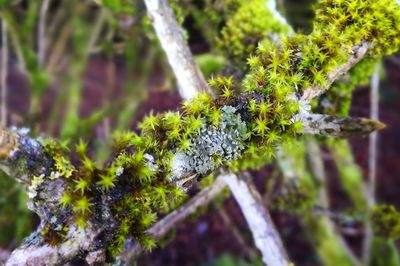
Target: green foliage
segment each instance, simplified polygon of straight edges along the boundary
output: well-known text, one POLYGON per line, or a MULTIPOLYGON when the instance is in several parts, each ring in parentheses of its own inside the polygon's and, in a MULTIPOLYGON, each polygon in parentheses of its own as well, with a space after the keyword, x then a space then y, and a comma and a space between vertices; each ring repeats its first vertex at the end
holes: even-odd
POLYGON ((227 63, 225 57, 216 55, 217 54, 206 53, 208 54, 203 54, 195 56, 195 61, 199 66, 201 70, 201 71, 205 77, 210 77, 213 73, 217 73, 221 71, 224 66, 227 63))
POLYGON ((352 202, 355 209, 364 213, 367 209, 367 204, 363 190, 364 188, 362 171, 359 166, 355 162, 350 144, 347 140, 331 139, 326 141, 331 152, 338 171, 341 185, 346 192, 349 196, 352 202))
POLYGON ((122 14, 127 15, 132 14, 134 11, 134 9, 131 2, 127 0, 102 0, 101 3, 103 5, 107 8, 114 12, 118 14, 122 14))
POLYGON ((292 180, 292 182, 288 181, 287 184, 282 184, 282 186, 276 194, 274 195, 271 207, 278 210, 283 211, 290 213, 295 213, 301 215, 305 212, 310 212, 315 205, 316 201, 312 194, 314 188, 307 183, 303 180, 299 181, 292 180))
POLYGON ((0 175, 0 226, 2 229, 2 234, 0 234, 0 246, 8 246, 11 241, 19 242, 30 233, 32 218, 29 211, 26 208, 27 198, 26 193, 22 187, 4 173, 1 170, 0 175))
POLYGON ((372 248, 371 265, 376 266, 396 266, 400 265, 400 259, 395 241, 392 239, 373 238, 372 248))
MULTIPOLYGON (((24 69, 28 75, 29 83, 32 95, 31 100, 31 109, 33 112, 37 112, 39 101, 48 87, 49 82, 49 78, 48 76, 40 65, 38 59, 35 49, 34 42, 36 22, 38 14, 39 6, 40 1, 35 0, 27 2, 27 8, 22 11, 23 15, 19 14, 18 16, 11 11, 15 9, 7 8, 1 9, 0 16, 7 24, 12 43, 15 47, 18 56, 24 69)), ((12 1, 4 1, 5 4, 12 1)))

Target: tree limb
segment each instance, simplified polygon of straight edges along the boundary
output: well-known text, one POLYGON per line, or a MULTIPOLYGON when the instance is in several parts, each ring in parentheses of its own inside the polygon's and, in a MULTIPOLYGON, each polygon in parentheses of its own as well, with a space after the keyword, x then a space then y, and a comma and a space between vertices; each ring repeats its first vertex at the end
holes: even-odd
POLYGON ((0 75, 1 97, 0 118, 0 122, 1 126, 5 127, 7 123, 7 87, 8 65, 8 60, 9 54, 8 47, 7 28, 6 21, 3 19, 1 22, 2 27, 1 28, 2 43, 1 50, 1 64, 0 75))
POLYGON ((384 124, 378 121, 365 118, 341 117, 319 114, 299 114, 296 119, 298 119, 302 122, 303 128, 301 133, 306 134, 319 135, 332 137, 345 138, 362 135, 366 135, 374 131, 383 129, 385 126, 384 124))
POLYGON ((256 245, 262 255, 262 259, 265 265, 272 266, 285 266, 290 264, 289 260, 279 235, 267 210, 263 205, 262 199, 249 176, 245 176, 245 178, 240 179, 235 175, 232 174, 223 176, 223 179, 230 189, 244 216, 250 228, 256 245))
POLYGON ((193 57, 185 40, 183 30, 177 22, 173 13, 166 0, 145 0, 146 7, 152 20, 153 25, 159 40, 164 50, 169 62, 178 81, 180 93, 185 99, 189 99, 195 96, 199 92, 208 91, 208 86, 199 68, 195 63, 193 57))
POLYGON ((301 101, 308 102, 326 92, 331 86, 333 82, 342 76, 346 73, 366 56, 369 49, 373 48, 373 44, 366 42, 362 42, 360 45, 353 47, 350 55, 348 61, 344 64, 340 66, 328 74, 328 83, 325 87, 315 86, 310 87, 305 89, 300 99, 301 101))

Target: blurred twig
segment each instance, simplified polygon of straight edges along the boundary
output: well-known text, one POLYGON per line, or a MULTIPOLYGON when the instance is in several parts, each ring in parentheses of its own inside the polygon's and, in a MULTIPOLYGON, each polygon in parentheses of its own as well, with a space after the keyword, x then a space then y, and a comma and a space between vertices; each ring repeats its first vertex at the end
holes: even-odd
MULTIPOLYGON (((317 142, 313 139, 309 139, 306 144, 307 148, 307 155, 309 163, 310 172, 317 181, 317 190, 319 201, 323 208, 329 208, 329 198, 327 188, 327 179, 323 160, 321 150, 317 142)), ((357 258, 354 253, 343 238, 338 234, 337 238, 338 242, 342 245, 344 251, 352 261, 356 265, 360 265, 360 262, 357 258)), ((333 222, 329 217, 324 218, 328 227, 334 228, 333 222)))
MULTIPOLYGON (((367 191, 367 198, 368 208, 370 211, 375 204, 376 181, 377 167, 377 160, 378 136, 378 132, 372 132, 369 136, 369 157, 368 162, 369 170, 368 174, 367 191)), ((377 64, 371 81, 370 98, 370 115, 371 119, 379 119, 379 80, 380 64, 377 64)), ((371 259, 371 253, 373 238, 373 233, 372 224, 370 220, 368 220, 365 226, 365 235, 363 245, 363 259, 364 265, 369 266, 371 259)))
POLYGON ((225 209, 224 206, 220 206, 222 207, 218 208, 218 213, 219 215, 222 219, 225 225, 231 232, 242 248, 247 256, 251 259, 255 259, 258 255, 256 251, 253 248, 249 247, 244 238, 242 234, 225 209))
MULTIPOLYGON (((370 194, 369 201, 370 199, 369 205, 371 208, 375 203, 376 178, 377 172, 377 158, 378 132, 372 132, 369 136, 369 179, 368 177, 369 185, 369 190, 370 194)), ((371 109, 370 114, 370 118, 374 120, 379 120, 379 78, 380 66, 378 63, 372 78, 370 98, 371 109)))
MULTIPOLYGON (((307 210, 301 213, 300 217, 304 227, 309 234, 312 240, 318 243, 315 247, 322 261, 327 265, 358 265, 357 260, 345 243, 341 235, 339 235, 333 223, 329 217, 325 216, 317 216, 307 210)), ((277 162, 285 178, 299 182, 303 182, 311 185, 308 191, 310 197, 323 197, 321 198, 327 205, 328 197, 327 192, 324 186, 325 181, 321 181, 325 174, 320 169, 322 162, 311 162, 317 164, 310 170, 316 172, 310 173, 319 177, 315 177, 320 183, 316 185, 315 182, 310 182, 310 175, 304 162, 305 150, 299 150, 292 154, 283 147, 277 152, 277 162)), ((315 158, 311 153, 310 159, 322 160, 316 154, 315 158)), ((320 147, 313 146, 309 152, 318 152, 318 150, 312 150, 320 147)))
POLYGON ((47 38, 46 33, 46 28, 47 14, 51 0, 43 0, 41 5, 39 17, 38 28, 38 40, 37 38, 38 46, 38 59, 39 65, 43 65, 45 61, 46 57, 47 38))
POLYGON ((5 127, 7 124, 7 86, 8 66, 9 62, 8 61, 9 52, 8 49, 7 26, 6 21, 2 19, 1 26, 2 24, 1 33, 2 40, 1 53, 1 63, 0 76, 1 82, 0 80, 1 86, 1 109, 0 122, 1 126, 5 127))
POLYGON ((264 206, 260 195, 251 180, 251 178, 248 174, 244 174, 244 178, 240 178, 232 174, 223 176, 223 179, 230 189, 243 214, 252 233, 256 247, 258 248, 261 253, 263 262, 269 266, 285 266, 290 264, 288 256, 268 211, 264 206))

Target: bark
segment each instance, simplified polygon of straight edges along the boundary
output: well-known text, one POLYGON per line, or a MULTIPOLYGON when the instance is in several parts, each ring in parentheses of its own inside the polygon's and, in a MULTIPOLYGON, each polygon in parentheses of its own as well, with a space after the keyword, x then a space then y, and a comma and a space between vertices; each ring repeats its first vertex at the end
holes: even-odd
POLYGON ((384 124, 378 121, 364 118, 342 117, 333 116, 329 115, 317 114, 302 114, 296 117, 302 122, 303 128, 301 132, 305 134, 319 135, 326 136, 342 138, 346 138, 355 136, 366 135, 372 132, 385 128, 384 124))
POLYGON ((286 266, 291 264, 286 253, 279 235, 276 229, 268 211, 263 205, 262 198, 249 177, 241 179, 234 175, 227 175, 222 177, 230 189, 244 216, 251 231, 256 246, 261 253, 264 264, 270 266, 286 266))
POLYGON ((168 61, 174 72, 178 82, 180 93, 185 99, 189 99, 195 96, 199 92, 208 91, 208 86, 199 68, 195 63, 192 55, 185 39, 182 27, 178 24, 173 13, 166 0, 144 0, 145 3, 152 21, 155 31, 168 59, 168 61))

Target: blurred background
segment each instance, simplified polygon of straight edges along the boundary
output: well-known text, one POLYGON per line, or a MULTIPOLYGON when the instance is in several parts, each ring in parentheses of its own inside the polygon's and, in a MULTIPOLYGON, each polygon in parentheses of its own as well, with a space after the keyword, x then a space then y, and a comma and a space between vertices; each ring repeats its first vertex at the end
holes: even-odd
MULTIPOLYGON (((104 164, 110 155, 108 148, 110 137, 115 131, 127 129, 137 130, 137 122, 152 110, 158 112, 177 109, 181 101, 171 69, 153 31, 142 0, 101 1, 57 0, 0 0, 1 38, 1 75, 2 79, 1 116, 2 126, 28 127, 33 135, 52 136, 71 146, 81 138, 89 142, 91 155, 98 165, 104 164)), ((253 244, 250 232, 234 200, 225 197, 201 211, 168 235, 156 249, 139 257, 137 265, 261 265, 259 254, 253 244)), ((350 139, 350 146, 343 142, 345 155, 336 154, 328 145, 320 145, 326 176, 326 192, 330 200, 329 210, 309 210, 312 215, 329 219, 333 224, 327 232, 341 235, 348 245, 345 247, 361 257, 364 232, 363 223, 341 178, 345 167, 348 174, 361 176, 364 180, 368 175, 368 136, 350 139)), ((400 58, 398 54, 383 60, 381 69, 380 96, 380 120, 388 126, 379 134, 376 200, 400 208, 400 58)), ((229 60, 215 42, 230 15, 223 0, 202 0, 196 1, 172 0, 172 5, 180 23, 185 27, 187 40, 206 78, 222 73, 230 73, 229 60)), ((284 176, 277 168, 277 162, 271 162, 260 169, 251 172, 260 191, 263 195, 290 255, 296 265, 325 265, 330 257, 318 248, 318 241, 309 230, 312 225, 301 214, 273 207, 285 188, 284 176)), ((26 194, 21 187, 2 172, 0 182, 0 258, 16 247, 38 224, 38 218, 26 209, 26 194)), ((280 0, 277 6, 297 32, 306 33, 312 31, 312 0, 280 0)), ((350 113, 354 116, 370 117, 370 86, 368 82, 355 87, 350 113)), ((392 256, 397 256, 395 239, 386 239, 392 256)))

